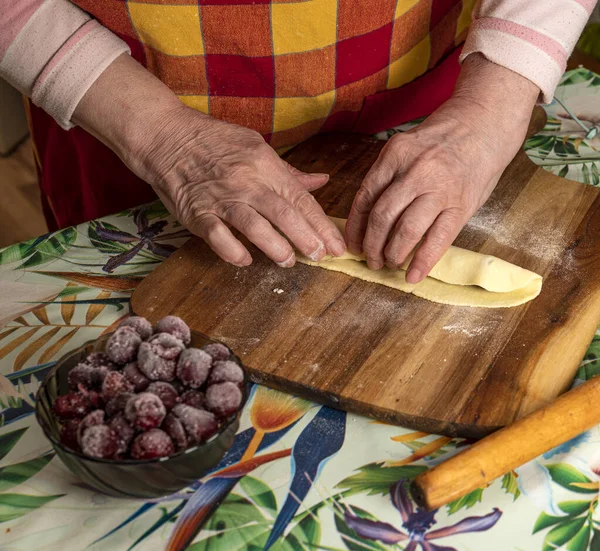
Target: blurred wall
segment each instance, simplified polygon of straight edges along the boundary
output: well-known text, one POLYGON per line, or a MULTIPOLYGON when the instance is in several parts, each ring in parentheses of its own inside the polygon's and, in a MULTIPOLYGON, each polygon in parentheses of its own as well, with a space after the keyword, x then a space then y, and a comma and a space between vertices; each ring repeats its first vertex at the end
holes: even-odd
POLYGON ((0 79, 0 155, 6 155, 21 141, 27 136, 28 130, 26 118, 21 94, 5 82, 4 80, 0 79))

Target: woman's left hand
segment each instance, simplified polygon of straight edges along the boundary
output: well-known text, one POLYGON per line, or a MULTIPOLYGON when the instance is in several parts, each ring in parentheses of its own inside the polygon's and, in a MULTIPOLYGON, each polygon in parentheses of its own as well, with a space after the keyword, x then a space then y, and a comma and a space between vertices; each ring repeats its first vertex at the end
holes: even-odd
POLYGON ((425 277, 446 251, 466 223, 491 194, 501 175, 524 141, 532 110, 540 89, 529 80, 476 54, 466 59, 453 97, 417 127, 408 132, 392 136, 364 180, 355 198, 346 227, 346 240, 351 253, 365 252, 370 269, 379 269, 385 265, 391 268, 399 268, 418 245, 407 273, 407 282, 416 283, 425 277))

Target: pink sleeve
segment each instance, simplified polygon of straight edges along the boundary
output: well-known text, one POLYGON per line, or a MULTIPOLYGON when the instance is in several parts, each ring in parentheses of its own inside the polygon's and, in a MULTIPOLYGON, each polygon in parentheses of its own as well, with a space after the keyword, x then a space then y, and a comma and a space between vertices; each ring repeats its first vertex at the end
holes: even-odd
POLYGON ((566 67, 566 62, 598 0, 479 0, 474 15, 474 19, 461 55, 461 61, 473 52, 479 52, 491 61, 522 75, 536 84, 541 90, 541 102, 550 104, 555 89, 566 67))
POLYGON ((130 50, 126 44, 83 11, 67 0, 0 0, 0 76, 33 100, 35 104, 47 111, 65 129, 72 128, 71 117, 80 99, 98 77, 115 58, 130 50))

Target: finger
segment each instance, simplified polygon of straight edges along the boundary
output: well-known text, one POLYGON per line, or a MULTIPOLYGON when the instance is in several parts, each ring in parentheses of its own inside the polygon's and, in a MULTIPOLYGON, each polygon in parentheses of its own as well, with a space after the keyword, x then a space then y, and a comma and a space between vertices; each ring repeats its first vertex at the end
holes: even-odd
POLYGON ((402 180, 396 179, 382 194, 369 215, 364 240, 362 246, 370 268, 376 270, 381 268, 385 262, 384 250, 395 226, 405 210, 414 201, 416 194, 414 187, 402 180))
POLYGON ((324 174, 316 173, 314 174, 304 174, 296 175, 296 178, 305 190, 309 191, 313 191, 322 187, 329 182, 329 174, 324 174))
POLYGON ((269 190, 263 190, 250 201, 250 206, 279 229, 302 254, 315 261, 319 260, 325 255, 326 249, 323 241, 294 205, 273 191, 269 190))
POLYGON ((309 191, 315 190, 326 184, 329 180, 329 175, 324 173, 307 173, 299 170, 288 163, 285 163, 290 173, 299 181, 303 188, 309 191))
POLYGON ((210 248, 225 261, 238 266, 246 266, 252 263, 252 258, 249 252, 239 240, 235 238, 229 229, 217 216, 208 213, 202 215, 186 224, 189 230, 206 241, 210 248))
POLYGON ((392 232, 384 251, 386 265, 391 268, 397 268, 401 266, 409 255, 412 252, 439 215, 441 210, 441 206, 438 200, 428 195, 424 195, 418 197, 407 207, 398 220, 392 232))
POLYGON ((251 207, 246 204, 240 203, 233 203, 221 209, 218 214, 227 222, 238 230, 244 235, 261 250, 272 260, 282 267, 292 267, 295 263, 295 255, 292 248, 285 238, 280 235, 264 217, 259 214, 251 207))
POLYGON ((292 202, 324 242, 328 253, 337 256, 343 255, 346 250, 346 245, 340 232, 333 222, 327 217, 322 208, 313 196, 306 191, 299 191, 296 195, 292 202))
POLYGON ((410 283, 417 283, 426 277, 448 249, 459 233, 468 219, 454 211, 447 210, 441 213, 437 218, 426 235, 421 245, 418 247, 407 271, 406 280, 410 283))
POLYGON ((395 174, 392 164, 388 159, 384 149, 365 177, 354 199, 346 225, 345 232, 345 237, 349 250, 355 254, 360 254, 363 250, 363 242, 365 238, 370 213, 382 194, 392 181, 395 174))

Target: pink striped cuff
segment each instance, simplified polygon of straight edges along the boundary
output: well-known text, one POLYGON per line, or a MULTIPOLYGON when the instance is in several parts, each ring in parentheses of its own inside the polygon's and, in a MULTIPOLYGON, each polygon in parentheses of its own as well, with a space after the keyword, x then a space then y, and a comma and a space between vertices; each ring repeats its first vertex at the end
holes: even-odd
POLYGON ((94 20, 91 20, 83 26, 65 43, 64 50, 60 50, 46 66, 35 83, 31 97, 34 103, 49 113, 63 129, 72 128, 71 118, 76 107, 85 93, 106 68, 120 55, 129 52, 128 45, 94 20))
POLYGON ((516 25, 533 32, 532 38, 536 40, 541 37, 550 39, 556 42, 569 52, 573 49, 581 31, 588 19, 596 0, 530 0, 526 3, 521 0, 481 0, 475 13, 475 20, 483 20, 489 18, 509 24, 516 25))
POLYGON ((562 45, 551 37, 526 26, 507 20, 489 17, 485 17, 477 20, 474 24, 476 31, 481 30, 493 30, 522 39, 550 56, 559 66, 564 67, 568 58, 568 53, 562 45))
POLYGON ((479 52, 491 61, 512 70, 534 82, 541 89, 541 102, 551 103, 554 91, 565 69, 566 62, 576 43, 595 5, 597 0, 520 0, 479 0, 474 15, 474 21, 470 29, 460 60, 461 62, 472 53, 479 52))
POLYGON ((554 58, 529 42, 519 37, 493 29, 483 29, 475 27, 470 29, 469 33, 460 57, 461 63, 469 54, 479 52, 490 61, 507 68, 521 75, 536 84, 541 91, 540 103, 551 103, 555 89, 564 71, 564 67, 558 64, 554 58))

